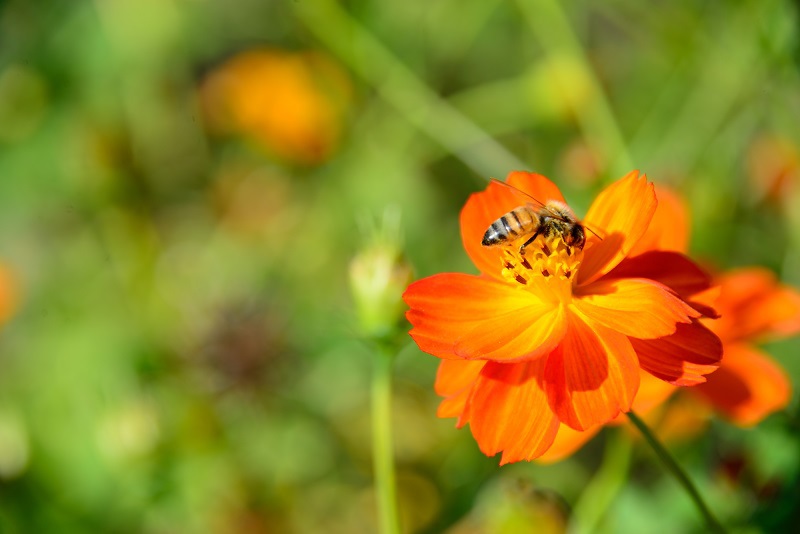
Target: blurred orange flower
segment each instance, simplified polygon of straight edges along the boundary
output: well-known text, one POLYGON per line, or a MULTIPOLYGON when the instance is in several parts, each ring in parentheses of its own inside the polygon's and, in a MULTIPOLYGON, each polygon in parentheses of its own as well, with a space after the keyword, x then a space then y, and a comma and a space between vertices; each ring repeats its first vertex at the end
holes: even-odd
POLYGON ((0 264, 0 324, 5 323, 14 311, 17 304, 17 299, 16 286, 13 274, 6 266, 0 264))
MULTIPOLYGON (((709 376, 707 382, 686 390, 685 394, 703 401, 732 422, 741 426, 752 426, 771 413, 786 406, 791 392, 790 383, 782 369, 765 354, 754 347, 753 343, 761 339, 783 337, 800 333, 800 293, 778 282, 773 274, 761 267, 750 267, 729 271, 714 278, 716 293, 707 294, 719 315, 715 320, 703 319, 703 323, 720 338, 724 347, 724 354, 719 370, 709 376)), ((671 198, 668 202, 661 202, 653 219, 665 221, 665 226, 651 225, 651 232, 641 242, 650 241, 653 248, 669 249, 681 252, 686 250, 689 235, 686 210, 675 194, 665 189, 658 191, 659 200, 671 198), (670 224, 669 221, 683 221, 683 224, 670 224)), ((669 397, 668 392, 658 391, 648 397, 669 397)), ((709 411, 699 409, 694 412, 699 415, 709 411)), ((659 403, 651 402, 649 408, 659 403)))
POLYGON ((338 145, 351 95, 351 85, 345 72, 328 57, 318 52, 292 52, 274 49, 256 49, 239 53, 207 75, 201 87, 201 99, 205 113, 212 128, 221 132, 242 134, 253 139, 269 152, 281 158, 303 164, 315 164, 325 160, 338 145))
MULTIPOLYGON (((630 408, 639 387, 641 369, 675 385, 694 385, 705 381, 705 375, 716 369, 722 350, 718 339, 697 320, 711 311, 689 299, 710 287, 710 279, 685 256, 673 252, 653 251, 629 258, 652 221, 657 203, 652 184, 634 171, 599 194, 583 223, 603 236, 588 235, 584 250, 566 245, 560 235, 538 236, 521 255, 516 247, 483 247, 480 239, 493 221, 522 203, 512 190, 495 183, 469 198, 461 214, 462 240, 467 253, 482 273, 478 276, 455 273, 437 274, 411 284, 405 294, 412 336, 421 349, 442 359, 435 386, 444 399, 439 408, 440 417, 458 417, 458 427, 468 423, 482 451, 488 455, 504 452, 500 464, 539 457, 549 449, 562 425, 579 432, 592 431, 630 408), (674 347, 692 347, 686 351, 675 351, 674 347)), ((559 189, 545 177, 533 173, 512 172, 506 182, 538 200, 564 202, 559 189)))
POLYGON ((800 183, 800 156, 794 143, 787 139, 779 136, 765 134, 755 139, 748 149, 747 154, 747 167, 749 179, 752 187, 759 196, 780 204, 800 183))
POLYGON ((762 267, 749 267, 728 272, 716 278, 721 290, 716 305, 721 317, 708 325, 720 338, 724 345, 724 356, 720 368, 706 383, 692 389, 691 393, 706 402, 733 423, 745 427, 755 425, 768 415, 785 407, 790 400, 791 384, 783 369, 766 354, 755 347, 754 342, 767 338, 785 337, 800 332, 800 293, 790 287, 780 284, 771 272, 762 267))
MULTIPOLYGON (((660 436, 674 438, 691 435, 701 430, 714 410, 738 426, 748 427, 758 423, 770 414, 785 407, 790 400, 791 384, 783 369, 767 355, 752 345, 760 339, 785 337, 800 332, 800 293, 778 282, 772 273, 762 267, 750 267, 730 271, 714 278, 714 290, 695 295, 697 299, 713 302, 719 316, 714 319, 702 319, 703 323, 720 338, 723 344, 723 358, 717 371, 707 376, 706 382, 681 390, 680 397, 663 410, 656 410, 678 389, 643 373, 633 410, 641 414, 651 414, 660 436)), ((649 249, 673 250, 681 252, 686 251, 689 233, 687 210, 677 195, 667 189, 657 188, 659 204, 647 233, 638 243, 649 249)), ((576 451, 597 432, 589 433, 560 431, 555 443, 540 460, 557 461, 576 451)), ((625 423, 625 418, 618 418, 614 423, 625 423)))

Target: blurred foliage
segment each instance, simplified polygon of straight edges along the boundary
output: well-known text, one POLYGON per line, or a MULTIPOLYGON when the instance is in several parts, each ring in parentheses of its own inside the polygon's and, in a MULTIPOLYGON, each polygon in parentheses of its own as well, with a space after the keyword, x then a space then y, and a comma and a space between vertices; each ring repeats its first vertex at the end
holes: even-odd
MULTIPOLYGON (((407 255, 419 276, 445 271, 473 271, 460 244, 457 213, 469 193, 518 166, 554 177, 580 215, 602 183, 617 177, 605 145, 581 135, 580 117, 591 112, 599 97, 580 61, 553 52, 535 28, 536 2, 442 0, 435 3, 311 0, 41 0, 0 1, 0 260, 4 264, 0 316, 8 318, 0 333, 0 532, 370 532, 375 530, 368 404, 371 353, 358 339, 354 305, 347 293, 348 264, 363 242, 356 220, 401 210, 407 255)), ((718 268, 762 263, 789 283, 800 284, 800 90, 797 4, 786 0, 722 2, 569 1, 564 4, 638 168, 683 192, 692 209, 692 252, 718 268)), ((401 517, 407 532, 527 532, 537 525, 558 531, 600 464, 605 433, 571 459, 553 465, 521 464, 497 469, 497 459, 483 457, 466 431, 435 417, 437 399, 431 388, 437 362, 407 342, 396 360, 394 419, 401 517)), ((673 447, 724 522, 748 532, 781 532, 796 524, 800 466, 800 414, 796 400, 752 431, 715 423, 704 436, 673 447)), ((701 531, 695 509, 644 447, 639 447, 629 483, 607 512, 603 527, 608 532, 701 531)), ((767 347, 798 381, 797 341, 767 347)))

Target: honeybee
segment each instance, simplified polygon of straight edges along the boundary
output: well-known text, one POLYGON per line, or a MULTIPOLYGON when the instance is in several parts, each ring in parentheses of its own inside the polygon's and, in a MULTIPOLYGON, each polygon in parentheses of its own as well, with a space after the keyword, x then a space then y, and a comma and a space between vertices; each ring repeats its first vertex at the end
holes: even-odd
POLYGON ((585 227, 581 224, 571 209, 565 203, 554 200, 543 203, 507 183, 492 179, 493 182, 513 190, 515 194, 524 196, 527 200, 525 204, 515 208, 497 219, 487 228, 482 240, 482 245, 488 247, 504 244, 527 237, 523 244, 519 247, 519 253, 523 256, 525 247, 530 244, 540 235, 547 237, 559 235, 565 244, 573 249, 582 250, 586 241, 585 227))

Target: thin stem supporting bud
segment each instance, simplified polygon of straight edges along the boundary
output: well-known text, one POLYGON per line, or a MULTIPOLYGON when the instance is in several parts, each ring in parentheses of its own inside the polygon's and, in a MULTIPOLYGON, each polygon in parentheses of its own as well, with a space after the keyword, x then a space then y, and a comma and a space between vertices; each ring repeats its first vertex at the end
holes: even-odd
POLYGON ((390 348, 382 344, 376 344, 372 385, 372 437, 373 461, 379 525, 379 531, 383 534, 399 534, 398 514, 396 502, 396 489, 392 430, 391 407, 392 388, 391 384, 394 355, 390 348))
POLYGON ((400 213, 398 209, 386 208, 381 225, 362 224, 362 230, 368 241, 350 263, 350 284, 353 296, 360 335, 374 351, 371 393, 372 431, 372 446, 379 533, 384 534, 396 534, 400 532, 398 519, 391 412, 392 390, 392 371, 396 348, 395 339, 406 308, 401 295, 412 279, 411 267, 403 258, 400 213))

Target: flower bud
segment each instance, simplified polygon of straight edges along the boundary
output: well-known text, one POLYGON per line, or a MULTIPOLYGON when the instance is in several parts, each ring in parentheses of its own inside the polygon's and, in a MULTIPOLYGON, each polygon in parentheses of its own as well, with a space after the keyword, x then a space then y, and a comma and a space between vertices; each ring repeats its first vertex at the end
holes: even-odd
POLYGON ((399 215, 395 212, 387 212, 384 217, 383 228, 373 231, 371 241, 351 260, 349 272, 351 290, 354 298, 359 326, 362 333, 369 338, 385 338, 392 333, 403 316, 405 305, 401 296, 412 279, 412 269, 403 258, 399 226, 399 215))

